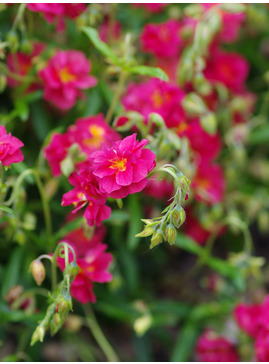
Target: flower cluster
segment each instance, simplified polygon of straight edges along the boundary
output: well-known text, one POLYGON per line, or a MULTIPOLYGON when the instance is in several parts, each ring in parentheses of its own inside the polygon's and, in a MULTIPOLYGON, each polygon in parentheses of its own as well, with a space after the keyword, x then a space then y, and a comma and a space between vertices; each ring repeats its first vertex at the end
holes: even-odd
POLYGON ((75 188, 63 195, 62 205, 64 206, 73 204, 75 206, 74 213, 86 205, 84 215, 89 225, 100 225, 103 220, 109 218, 111 209, 105 205, 107 198, 110 197, 117 199, 122 198, 140 191, 145 188, 147 181, 147 176, 155 166, 155 154, 148 149, 143 149, 148 142, 146 139, 139 142, 136 138, 136 133, 120 141, 114 142, 112 147, 103 146, 101 151, 98 151, 91 154, 92 166, 88 168, 82 167, 79 172, 75 172, 69 177, 69 181, 75 188))

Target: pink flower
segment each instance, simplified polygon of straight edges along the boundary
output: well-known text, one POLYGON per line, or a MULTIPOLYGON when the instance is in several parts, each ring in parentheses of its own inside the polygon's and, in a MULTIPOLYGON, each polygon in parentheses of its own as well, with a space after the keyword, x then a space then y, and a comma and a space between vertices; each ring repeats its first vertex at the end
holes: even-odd
MULTIPOLYGON (((242 13, 227 12, 221 9, 218 9, 218 14, 220 15, 222 23, 222 26, 218 36, 218 39, 223 42, 228 43, 235 42, 238 37, 239 32, 245 19, 245 15, 246 14, 242 13)), ((207 10, 213 6, 218 5, 219 4, 210 3, 212 4, 202 4, 206 11, 207 10)))
POLYGON ((67 3, 30 3, 26 5, 30 11, 42 13, 47 22, 50 23, 57 21, 57 27, 59 31, 63 30, 65 26, 64 23, 64 16, 68 17, 72 19, 76 18, 79 15, 86 9, 86 5, 82 3, 75 4, 67 3))
POLYGON ((182 101, 186 94, 177 86, 158 79, 154 78, 143 83, 137 84, 131 83, 128 88, 126 93, 122 100, 122 103, 126 110, 131 110, 139 112, 145 117, 145 123, 147 123, 149 114, 155 112, 160 114, 164 119, 167 127, 177 127, 181 122, 185 121, 186 117, 184 110, 182 106, 182 101))
POLYGON ((212 330, 207 328, 199 338, 196 345, 196 352, 198 359, 198 361, 203 362, 235 362, 239 361, 238 353, 237 353, 236 349, 232 343, 225 338, 219 335, 212 330))
POLYGON ((140 142, 136 139, 136 133, 120 141, 115 142, 111 148, 103 147, 102 151, 94 152, 92 156, 94 167, 93 175, 99 178, 100 190, 113 198, 122 198, 126 196, 141 191, 146 186, 148 173, 152 171, 156 164, 154 160, 156 158, 155 154, 148 149, 142 149, 149 142, 144 139, 140 142))
POLYGON ((24 158, 24 157, 20 148, 24 146, 24 144, 17 138, 11 135, 11 133, 7 134, 7 132, 4 126, 0 126, 0 163, 4 166, 8 166, 12 164, 12 163, 16 163, 21 162, 24 158))
MULTIPOLYGON (((120 135, 115 131, 106 123, 102 114, 78 119, 74 125, 69 126, 67 132, 62 134, 57 133, 53 134, 50 144, 44 149, 45 158, 46 158, 54 176, 59 176, 61 173, 61 162, 67 157, 69 148, 75 143, 80 147, 81 153, 85 154, 86 161, 89 167, 91 164, 90 157, 92 152, 95 151, 100 150, 103 144, 110 146, 112 145, 113 141, 120 139, 120 135)), ((77 163, 75 167, 78 167, 77 163)))
POLYGON ((181 123, 176 130, 180 137, 187 137, 190 142, 191 148, 195 153, 195 159, 199 164, 201 161, 206 162, 210 162, 214 160, 219 154, 222 145, 220 137, 218 133, 211 135, 204 131, 198 119, 194 119, 188 123, 181 123))
MULTIPOLYGON (((33 49, 30 55, 22 52, 18 52, 14 54, 10 52, 7 57, 7 65, 10 71, 17 74, 21 76, 27 76, 31 70, 33 66, 33 62, 34 58, 40 55, 45 49, 45 45, 41 43, 33 43, 33 49)), ((8 85, 11 87, 17 87, 22 83, 17 81, 12 78, 8 77, 8 85)), ((40 87, 40 84, 34 83, 29 86, 28 91, 32 91, 40 87)))
POLYGON ((96 85, 96 79, 89 75, 91 65, 89 61, 81 51, 69 50, 67 51, 59 51, 51 58, 46 67, 39 72, 39 75, 43 81, 45 89, 44 96, 45 100, 52 102, 57 107, 63 110, 67 110, 74 106, 77 100, 82 95, 81 90, 83 89, 87 89, 96 85))
POLYGON ((269 328, 267 327, 259 331, 258 336, 255 342, 255 346, 256 360, 260 362, 269 362, 269 328))
POLYGON ((164 7, 168 6, 170 4, 164 3, 134 3, 133 6, 136 7, 142 7, 146 9, 148 11, 154 13, 158 13, 162 11, 164 7))
POLYGON ((151 53, 158 57, 174 57, 179 55, 180 50, 182 46, 182 41, 179 34, 180 27, 180 23, 176 20, 172 19, 160 24, 147 24, 144 28, 140 38, 142 46, 143 51, 151 53))
MULTIPOLYGON (((79 272, 74 280, 71 285, 71 295, 75 298, 80 302, 84 304, 91 302, 96 303, 96 298, 93 291, 93 282, 103 283, 108 282, 112 280, 112 276, 108 269, 113 259, 112 254, 105 252, 108 246, 98 241, 89 241, 88 248, 84 256, 82 257, 77 256, 77 263, 80 271, 79 272)), ((58 263, 62 271, 65 269, 65 260, 62 258, 58 258, 58 263)), ((77 254, 75 243, 68 242, 74 249, 77 254)), ((72 254, 69 254, 69 262, 73 262, 73 258, 72 254)))
POLYGON ((100 150, 103 145, 111 146, 113 142, 120 139, 120 135, 105 122, 103 114, 99 114, 97 115, 78 119, 75 124, 70 126, 67 133, 74 144, 74 142, 79 144, 83 152, 86 153, 87 157, 90 157, 92 152, 95 151, 100 150))
POLYGON ((104 22, 100 25, 99 30, 99 36, 102 41, 107 42, 109 38, 109 33, 110 31, 113 33, 113 37, 114 39, 118 39, 120 37, 122 29, 121 28, 121 24, 117 21, 115 21, 113 25, 113 29, 110 30, 109 26, 109 20, 106 16, 104 22))
POLYGON ((73 246, 75 249, 78 257, 84 257, 86 252, 92 247, 96 245, 104 239, 106 232, 106 230, 104 226, 100 226, 102 227, 95 228, 93 232, 91 233, 90 237, 87 235, 82 227, 77 229, 73 230, 65 236, 63 240, 73 246))
POLYGON ((215 49, 214 46, 211 52, 211 57, 208 59, 206 68, 204 72, 205 76, 209 81, 214 82, 220 82, 224 84, 227 88, 234 92, 238 92, 243 91, 245 87, 244 85, 248 75, 249 71, 249 65, 247 61, 244 57, 239 54, 230 52, 225 52, 219 49, 215 49))
POLYGON ((246 332, 249 336, 253 337, 257 337, 258 334, 260 329, 259 321, 262 316, 262 306, 258 304, 249 305, 243 304, 245 303, 241 303, 236 306, 236 307, 234 311, 234 315, 237 322, 241 329, 246 332))
POLYGON ((88 224, 91 226, 95 225, 100 226, 103 220, 110 218, 111 209, 105 205, 106 199, 108 198, 108 194, 100 191, 99 185, 99 181, 93 173, 91 169, 83 169, 78 172, 79 173, 73 172, 69 178, 69 182, 76 188, 64 194, 62 200, 62 206, 65 206, 73 204, 75 208, 72 213, 75 213, 82 208, 86 206, 86 208, 83 216, 86 218, 88 224))
POLYGON ((197 172, 192 181, 192 187, 195 194, 195 198, 199 201, 203 201, 209 203, 207 204, 212 204, 217 203, 222 201, 224 197, 225 187, 225 181, 222 169, 219 165, 215 164, 209 164, 201 161, 197 168, 197 172))

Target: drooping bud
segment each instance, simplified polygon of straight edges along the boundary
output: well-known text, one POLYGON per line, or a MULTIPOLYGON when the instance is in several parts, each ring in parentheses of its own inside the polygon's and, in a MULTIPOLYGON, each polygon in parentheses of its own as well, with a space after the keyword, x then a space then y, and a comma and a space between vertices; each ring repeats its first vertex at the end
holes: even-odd
POLYGON ((209 112, 204 115, 201 116, 200 121, 202 128, 207 132, 212 135, 216 133, 217 126, 217 122, 215 114, 211 112, 209 112))
POLYGON ((175 228, 172 224, 170 224, 165 228, 164 233, 165 239, 170 245, 174 245, 176 239, 177 233, 176 229, 175 228))
POLYGON ((153 227, 149 226, 145 226, 143 231, 135 235, 135 237, 145 237, 149 236, 153 234, 155 230, 153 227))
POLYGON ((38 325, 32 336, 31 342, 30 345, 33 346, 36 342, 41 341, 39 342, 43 342, 44 337, 45 333, 45 330, 43 326, 42 325, 38 325))
POLYGON ((186 214, 183 208, 181 207, 176 207, 173 211, 171 215, 171 221, 173 225, 177 228, 179 228, 184 222, 186 218, 186 214))
POLYGON ((189 113, 193 115, 200 115, 206 112, 207 110, 207 108, 204 102, 197 94, 193 93, 189 93, 184 99, 182 104, 183 104, 184 109, 189 113))
POLYGON ((70 302, 66 299, 64 297, 60 297, 60 298, 56 303, 56 312, 60 314, 60 315, 64 315, 65 314, 69 311, 71 307, 70 306, 70 302))
POLYGON ((44 280, 46 275, 45 268, 43 264, 40 260, 37 259, 33 261, 30 266, 30 272, 32 273, 33 277, 37 284, 37 285, 41 285, 44 280))
POLYGON ((163 238, 162 230, 161 229, 157 229, 159 230, 154 231, 153 235, 151 239, 150 249, 151 249, 158 245, 162 242, 163 238))

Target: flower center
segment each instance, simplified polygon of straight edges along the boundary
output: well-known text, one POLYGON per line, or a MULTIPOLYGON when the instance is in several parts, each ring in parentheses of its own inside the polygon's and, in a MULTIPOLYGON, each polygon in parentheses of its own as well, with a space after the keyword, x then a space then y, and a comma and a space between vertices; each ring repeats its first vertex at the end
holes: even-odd
POLYGON ((155 108, 159 108, 163 103, 163 100, 161 95, 159 91, 157 90, 153 93, 152 97, 153 105, 155 108))
POLYGON ((63 69, 59 71, 59 76, 62 82, 65 83, 72 81, 74 81, 76 78, 74 74, 73 76, 72 72, 71 74, 67 67, 64 67, 63 69))
POLYGON ((92 137, 88 138, 86 138, 83 140, 83 144, 88 147, 93 147, 91 146, 97 147, 101 146, 100 145, 104 140, 104 138, 105 130, 97 125, 91 125, 89 128, 90 134, 91 132, 92 137))
POLYGON ((116 160, 112 160, 108 161, 111 162, 111 166, 109 168, 113 169, 117 169, 117 172, 122 172, 126 170, 127 158, 119 158, 116 160))

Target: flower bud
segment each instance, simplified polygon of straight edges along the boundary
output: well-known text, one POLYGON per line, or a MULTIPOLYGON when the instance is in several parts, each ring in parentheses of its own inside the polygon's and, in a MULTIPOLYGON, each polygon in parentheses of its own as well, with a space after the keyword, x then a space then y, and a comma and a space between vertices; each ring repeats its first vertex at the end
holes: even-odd
POLYGON ((143 231, 135 235, 135 237, 145 237, 149 236, 153 234, 155 230, 154 228, 149 226, 145 226, 143 231))
POLYGON ((63 323, 63 321, 59 313, 55 313, 52 319, 50 327, 52 335, 54 335, 59 329, 61 327, 63 323))
POLYGON ((164 233, 165 239, 170 245, 174 245, 177 235, 177 232, 175 228, 172 224, 170 224, 165 228, 164 233))
POLYGON ((202 128, 208 133, 212 135, 216 133, 217 125, 216 117, 214 113, 210 112, 202 116, 201 115, 200 121, 202 128))
POLYGON ((143 336, 148 330, 152 325, 152 317, 150 314, 146 314, 142 316, 135 320, 134 325, 134 329, 137 335, 139 336, 143 336))
POLYGON ((82 319, 78 316, 77 315, 69 314, 64 324, 65 329, 72 333, 75 333, 79 331, 83 323, 82 319))
POLYGON ((183 102, 183 106, 186 111, 191 114, 196 115, 200 115, 206 112, 207 110, 207 108, 204 102, 203 101, 197 94, 193 93, 189 93, 184 99, 183 102))
POLYGON ((156 125, 156 126, 160 127, 165 126, 165 123, 161 115, 157 113, 151 113, 149 116, 149 121, 156 125))
POLYGON ((162 230, 160 229, 158 229, 158 230, 154 232, 152 237, 151 240, 150 249, 151 249, 158 245, 162 242, 163 238, 162 230))
POLYGON ((34 332, 32 336, 31 343, 30 345, 32 346, 38 341, 43 342, 44 336, 45 334, 45 330, 43 326, 41 325, 39 325, 34 332))
POLYGON ((30 272, 32 273, 33 277, 37 284, 37 285, 41 285, 45 278, 46 272, 45 273, 45 268, 42 262, 41 261, 36 259, 36 260, 33 261, 30 266, 30 272))
POLYGON ((176 207, 173 211, 171 215, 171 221, 173 225, 177 228, 179 228, 184 222, 186 218, 186 215, 184 209, 181 207, 176 207))
POLYGON ((58 301, 56 303, 56 312, 62 315, 66 314, 71 308, 70 301, 69 301, 63 297, 60 297, 58 301))

